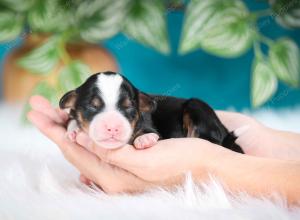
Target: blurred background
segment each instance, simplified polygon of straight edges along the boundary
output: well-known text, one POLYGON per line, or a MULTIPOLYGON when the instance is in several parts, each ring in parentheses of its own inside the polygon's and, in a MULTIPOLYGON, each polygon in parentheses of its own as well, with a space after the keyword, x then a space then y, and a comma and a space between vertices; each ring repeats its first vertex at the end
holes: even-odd
POLYGON ((256 0, 164 1, 147 1, 135 0, 113 1, 104 0, 92 1, 64 0, 0 0, 0 20, 1 100, 7 103, 24 103, 31 94, 42 94, 55 103, 63 93, 79 85, 91 73, 107 70, 120 71, 138 88, 145 92, 183 97, 196 97, 204 100, 217 109, 251 110, 257 108, 292 108, 300 104, 299 80, 300 76, 300 58, 299 54, 300 34, 300 0, 272 0, 268 1, 256 0))
MULTIPOLYGON (((300 0, 0 0, 0 191, 0 219, 52 219, 48 217, 56 214, 56 219, 80 219, 80 216, 111 216, 113 212, 125 218, 130 215, 130 207, 135 213, 131 216, 151 216, 143 213, 147 206, 142 206, 132 209, 132 203, 127 195, 121 201, 119 196, 114 196, 112 200, 102 194, 96 195, 94 189, 84 188, 78 181, 79 172, 66 161, 58 147, 33 126, 26 122, 26 113, 30 110, 26 100, 33 94, 43 95, 55 105, 64 93, 79 86, 90 74, 108 70, 121 72, 138 88, 144 92, 189 98, 196 97, 205 101, 214 108, 239 111, 252 117, 272 128, 300 133, 300 0), (93 201, 98 205, 103 201, 103 209, 93 209, 93 201), (109 210, 109 203, 115 208, 109 210), (128 210, 125 204, 131 204, 128 210), (86 201, 82 196, 87 194, 86 201)), ((174 210, 175 203, 168 198, 173 198, 181 204, 188 204, 181 210, 188 210, 194 217, 199 212, 208 215, 206 208, 199 203, 191 213, 191 204, 198 199, 192 194, 198 190, 179 189, 180 195, 172 194, 163 200, 158 196, 153 196, 165 204, 170 200, 170 210, 174 210)), ((243 207, 240 195, 235 203, 243 209, 231 216, 244 216, 245 210, 252 210, 262 207, 277 217, 287 213, 285 202, 274 204, 253 199, 255 206, 243 207)), ((209 209, 228 212, 228 205, 232 197, 224 200, 224 194, 216 187, 218 182, 213 181, 213 189, 202 195, 209 200, 209 209), (214 203, 218 209, 211 209, 215 196, 219 194, 226 203, 222 205, 219 200, 214 203)), ((150 201, 150 194, 142 197, 150 201)), ((259 216, 267 216, 261 210, 259 216)), ((192 186, 189 180, 186 185, 192 186)), ((161 215, 155 210, 156 216, 161 215)))

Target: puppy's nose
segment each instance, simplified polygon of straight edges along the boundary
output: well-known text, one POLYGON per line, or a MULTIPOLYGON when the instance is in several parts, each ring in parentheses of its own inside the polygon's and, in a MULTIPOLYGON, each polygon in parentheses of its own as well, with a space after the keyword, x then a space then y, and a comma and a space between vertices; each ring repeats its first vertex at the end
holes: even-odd
POLYGON ((107 133, 113 136, 118 134, 120 130, 119 127, 120 126, 112 125, 106 125, 106 129, 107 133))

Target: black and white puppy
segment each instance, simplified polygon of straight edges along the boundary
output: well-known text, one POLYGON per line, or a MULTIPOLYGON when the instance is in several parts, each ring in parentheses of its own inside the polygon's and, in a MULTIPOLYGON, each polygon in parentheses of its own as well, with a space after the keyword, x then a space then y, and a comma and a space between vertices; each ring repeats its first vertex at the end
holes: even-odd
POLYGON ((68 128, 69 137, 74 140, 76 136, 76 130, 81 129, 89 134, 90 138, 100 146, 111 149, 120 147, 128 143, 133 145, 137 148, 141 149, 153 146, 159 139, 186 137, 193 137, 202 138, 225 147, 234 151, 242 153, 242 149, 234 142, 236 138, 233 133, 228 131, 220 121, 214 111, 205 103, 198 99, 184 99, 166 96, 159 96, 146 94, 140 91, 131 84, 125 77, 113 72, 102 72, 91 76, 79 87, 65 94, 60 101, 60 108, 69 110, 70 120, 68 128))

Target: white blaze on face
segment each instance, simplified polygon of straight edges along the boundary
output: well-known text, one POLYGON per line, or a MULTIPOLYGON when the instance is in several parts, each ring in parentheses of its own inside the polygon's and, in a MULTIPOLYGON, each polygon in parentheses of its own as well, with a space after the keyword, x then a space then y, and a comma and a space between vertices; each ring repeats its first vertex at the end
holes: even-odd
POLYGON ((100 92, 100 95, 104 103, 104 109, 94 117, 90 124, 89 133, 90 137, 100 146, 106 148, 115 148, 120 147, 126 144, 129 140, 132 134, 132 129, 128 120, 122 115, 118 109, 118 103, 120 95, 120 89, 123 79, 120 75, 116 74, 107 75, 105 74, 99 74, 96 82, 100 92))
POLYGON ((104 111, 108 111, 115 110, 117 109, 117 105, 119 98, 120 91, 120 87, 123 81, 122 77, 120 75, 116 74, 109 75, 103 74, 99 74, 98 77, 97 82, 97 86, 99 89, 101 93, 101 97, 105 103, 105 107, 104 111))

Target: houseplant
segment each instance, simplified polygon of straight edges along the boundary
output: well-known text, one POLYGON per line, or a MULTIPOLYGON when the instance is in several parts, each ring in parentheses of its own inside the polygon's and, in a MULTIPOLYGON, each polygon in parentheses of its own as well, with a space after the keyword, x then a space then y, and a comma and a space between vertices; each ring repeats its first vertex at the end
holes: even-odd
POLYGON ((252 66, 251 99, 253 107, 261 106, 276 92, 278 80, 280 80, 292 87, 298 87, 300 84, 300 55, 299 48, 293 40, 288 38, 282 38, 273 40, 263 35, 259 30, 264 26, 269 24, 271 20, 275 19, 280 25, 290 28, 300 28, 300 0, 269 0, 270 8, 266 10, 250 12, 242 0, 213 0, 207 1, 195 0, 191 0, 187 7, 179 51, 181 55, 200 48, 207 52, 220 57, 226 58, 239 57, 253 46, 255 55, 252 66), (262 53, 261 44, 265 44, 268 48, 268 54, 262 53), (262 17, 268 17, 261 23, 258 19, 262 17))
MULTIPOLYGON (((121 1, 97 0, 80 1, 76 0, 1 0, 0 5, 0 41, 5 42, 13 41, 18 37, 24 39, 24 45, 18 49, 13 58, 8 58, 10 64, 8 68, 5 67, 4 79, 6 79, 5 90, 9 92, 20 88, 12 88, 17 79, 11 79, 12 72, 17 72, 17 78, 30 79, 25 82, 20 82, 25 86, 26 94, 29 89, 34 93, 42 94, 52 101, 57 103, 57 98, 66 91, 79 85, 91 71, 108 70, 117 70, 117 66, 110 55, 102 49, 92 53, 99 58, 97 66, 95 62, 78 55, 80 49, 85 55, 87 49, 97 50, 97 43, 111 37, 121 30, 130 37, 155 48, 163 53, 167 53, 169 49, 164 14, 164 4, 160 1, 147 1, 125 0, 121 1), (104 69, 99 67, 102 63, 106 64, 104 69), (24 73, 20 76, 22 69, 24 73)), ((24 91, 20 91, 19 95, 24 99, 24 91)))
POLYGON ((285 38, 273 40, 266 37, 259 32, 262 24, 257 21, 262 15, 275 20, 282 26, 296 28, 300 26, 299 16, 300 0, 269 0, 270 9, 259 11, 250 12, 242 0, 211 0, 207 1, 195 0, 186 1, 176 0, 153 1, 131 0, 114 1, 104 0, 89 0, 85 1, 73 0, 2 0, 0 4, 0 35, 0 41, 10 41, 25 31, 29 35, 46 36, 47 38, 40 46, 18 61, 18 65, 33 73, 44 76, 50 76, 52 84, 42 81, 37 84, 33 92, 42 94, 52 100, 57 100, 58 95, 70 88, 80 84, 89 71, 89 66, 79 60, 73 60, 66 48, 72 43, 85 42, 95 43, 108 38, 121 31, 130 37, 163 53, 167 54, 169 50, 165 14, 168 6, 186 6, 185 16, 180 45, 179 53, 184 54, 200 48, 210 53, 220 57, 228 58, 240 56, 253 46, 255 53, 252 70, 252 81, 251 85, 252 105, 257 107, 265 103, 276 91, 278 79, 293 87, 299 86, 300 76, 299 48, 292 39, 285 38), (261 44, 265 44, 269 49, 266 55, 261 49, 261 44), (62 62, 62 66, 54 74, 52 70, 62 62))

